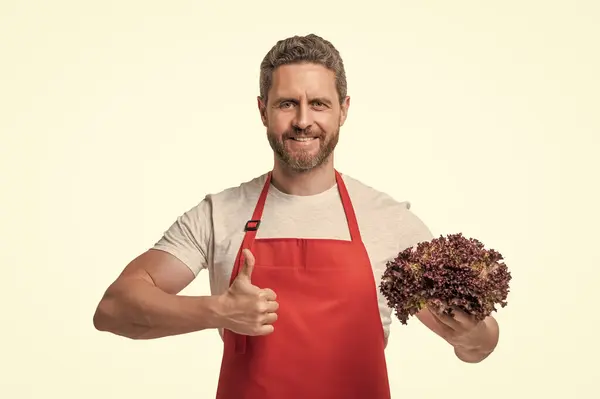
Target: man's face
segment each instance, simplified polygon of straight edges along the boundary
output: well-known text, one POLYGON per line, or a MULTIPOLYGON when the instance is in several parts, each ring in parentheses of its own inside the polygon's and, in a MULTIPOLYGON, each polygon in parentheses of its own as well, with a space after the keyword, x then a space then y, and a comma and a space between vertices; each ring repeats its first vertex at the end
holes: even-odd
POLYGON ((272 84, 266 105, 259 97, 259 107, 263 123, 267 130, 267 136, 270 144, 278 159, 294 171, 299 172, 307 171, 319 166, 328 159, 338 142, 340 128, 345 121, 349 104, 347 96, 341 105, 336 88, 334 72, 320 65, 307 63, 282 65, 273 72, 272 84))

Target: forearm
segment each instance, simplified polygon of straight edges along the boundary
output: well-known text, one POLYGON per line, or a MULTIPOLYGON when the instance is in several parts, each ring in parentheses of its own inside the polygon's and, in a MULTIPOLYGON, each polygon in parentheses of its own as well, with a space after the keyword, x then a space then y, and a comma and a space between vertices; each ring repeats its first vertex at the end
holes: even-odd
POLYGON ((199 297, 172 295, 165 292, 144 280, 140 279, 120 283, 109 288, 99 305, 94 316, 94 324, 98 330, 109 332, 132 339, 151 339, 184 334, 207 329, 220 327, 218 312, 218 296, 205 296, 199 297))
POLYGON ((461 342, 453 345, 456 356, 461 360, 468 363, 477 363, 482 361, 490 355, 494 351, 499 339, 499 327, 497 321, 492 317, 487 317, 478 329, 461 342))

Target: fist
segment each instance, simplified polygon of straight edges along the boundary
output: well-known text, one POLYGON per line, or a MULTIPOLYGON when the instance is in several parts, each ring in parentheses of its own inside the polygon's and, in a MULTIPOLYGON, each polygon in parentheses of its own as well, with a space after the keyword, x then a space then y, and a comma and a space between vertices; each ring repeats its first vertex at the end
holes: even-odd
POLYGON ((262 289, 252 284, 251 278, 255 262, 254 256, 248 249, 244 249, 242 255, 244 258, 244 265, 226 293, 222 295, 222 305, 224 320, 224 328, 228 329, 239 334, 254 336, 271 334, 274 330, 273 324, 277 319, 277 311, 279 306, 276 300, 276 294, 269 288, 262 289))

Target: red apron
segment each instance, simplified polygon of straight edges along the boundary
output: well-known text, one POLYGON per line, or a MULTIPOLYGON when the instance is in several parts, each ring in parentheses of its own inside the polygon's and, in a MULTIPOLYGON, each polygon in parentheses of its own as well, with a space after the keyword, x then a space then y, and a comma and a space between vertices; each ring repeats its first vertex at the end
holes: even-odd
POLYGON ((384 335, 378 307, 376 286, 370 261, 361 238, 355 213, 348 193, 340 174, 336 171, 336 180, 351 234, 351 241, 328 239, 273 238, 255 239, 262 215, 271 181, 271 172, 268 175, 251 220, 246 223, 246 233, 235 262, 231 277, 232 283, 243 263, 242 248, 250 248, 256 260, 252 275, 252 283, 261 288, 270 288, 276 293, 279 304, 278 319, 274 324, 274 332, 265 336, 243 336, 224 329, 224 349, 216 399, 389 399, 390 393, 384 349, 384 335))

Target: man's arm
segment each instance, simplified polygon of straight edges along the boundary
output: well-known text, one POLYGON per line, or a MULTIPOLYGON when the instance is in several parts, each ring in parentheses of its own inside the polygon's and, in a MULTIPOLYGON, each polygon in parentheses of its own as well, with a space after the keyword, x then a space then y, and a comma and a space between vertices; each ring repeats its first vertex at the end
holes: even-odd
POLYGON ((176 295, 192 282, 195 276, 185 264, 174 256, 166 252, 154 249, 150 249, 130 262, 118 278, 108 288, 96 309, 93 320, 96 329, 133 339, 149 339, 184 334, 211 328, 220 328, 219 303, 217 296, 190 297, 176 295))

